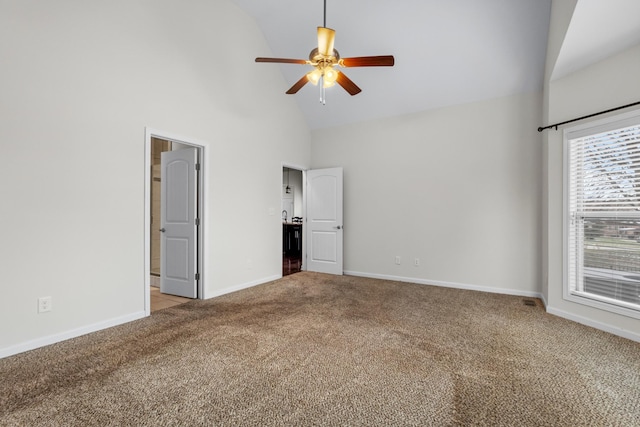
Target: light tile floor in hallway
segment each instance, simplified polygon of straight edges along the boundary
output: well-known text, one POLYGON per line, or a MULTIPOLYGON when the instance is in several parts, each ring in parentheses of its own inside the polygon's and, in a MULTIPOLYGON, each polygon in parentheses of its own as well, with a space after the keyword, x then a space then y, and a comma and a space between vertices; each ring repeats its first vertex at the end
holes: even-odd
POLYGON ((166 294, 160 293, 160 288, 151 286, 150 291, 150 298, 151 312, 152 312, 184 303, 190 301, 190 299, 182 297, 166 294))

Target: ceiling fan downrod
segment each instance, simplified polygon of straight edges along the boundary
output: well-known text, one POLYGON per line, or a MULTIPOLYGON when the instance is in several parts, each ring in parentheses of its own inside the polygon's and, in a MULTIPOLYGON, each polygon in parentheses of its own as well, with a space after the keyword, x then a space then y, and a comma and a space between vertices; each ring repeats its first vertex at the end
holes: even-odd
POLYGON ((323 27, 327 28, 326 27, 326 0, 324 0, 324 11, 323 18, 324 16, 323 23, 323 27))
MULTIPOLYGON (((326 93, 324 83, 324 71, 323 73, 320 77, 318 84, 320 93, 319 100, 319 101, 322 105, 326 105, 326 93)), ((323 27, 326 28, 326 0, 324 0, 323 19, 323 27)))

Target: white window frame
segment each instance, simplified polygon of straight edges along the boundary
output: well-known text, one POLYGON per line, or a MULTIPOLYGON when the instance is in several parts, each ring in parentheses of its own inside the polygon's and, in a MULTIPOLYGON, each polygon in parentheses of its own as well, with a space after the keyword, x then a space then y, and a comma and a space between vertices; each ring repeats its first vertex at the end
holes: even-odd
POLYGON ((563 298, 566 300, 622 315, 633 318, 640 319, 640 307, 620 301, 600 296, 595 297, 572 291, 570 287, 571 282, 570 277, 571 271, 569 263, 570 258, 570 228, 569 173, 570 169, 569 144, 570 140, 639 124, 640 120, 640 109, 622 114, 619 114, 602 119, 564 129, 563 136, 563 280, 563 298))

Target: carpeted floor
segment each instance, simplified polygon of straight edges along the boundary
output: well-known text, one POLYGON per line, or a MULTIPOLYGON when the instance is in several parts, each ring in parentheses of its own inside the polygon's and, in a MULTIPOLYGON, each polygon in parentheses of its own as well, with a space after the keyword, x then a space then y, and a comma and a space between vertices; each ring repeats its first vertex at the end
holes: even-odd
POLYGON ((352 277, 301 272, 267 284, 206 301, 194 301, 155 313, 149 318, 0 360, 0 426, 213 425, 217 426, 334 425, 369 426, 400 425, 438 426, 475 425, 534 426, 640 426, 640 344, 546 314, 539 301, 531 307, 518 297, 352 277))

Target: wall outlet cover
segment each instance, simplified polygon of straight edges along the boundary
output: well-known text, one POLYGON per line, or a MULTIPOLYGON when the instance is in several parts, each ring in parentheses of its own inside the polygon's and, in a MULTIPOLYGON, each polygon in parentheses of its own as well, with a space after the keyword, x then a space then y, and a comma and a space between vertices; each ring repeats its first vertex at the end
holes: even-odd
POLYGON ((38 300, 38 313, 43 313, 52 311, 52 299, 51 295, 46 297, 40 297, 38 300))

